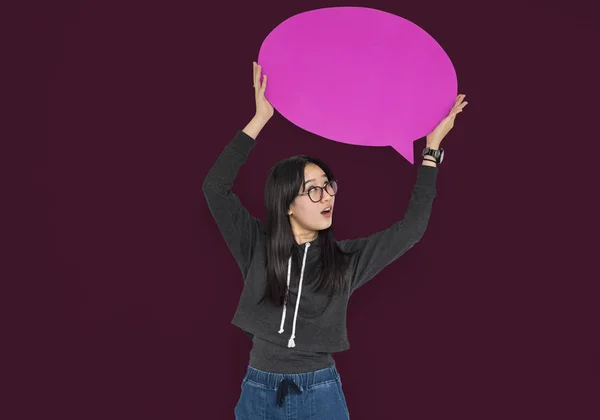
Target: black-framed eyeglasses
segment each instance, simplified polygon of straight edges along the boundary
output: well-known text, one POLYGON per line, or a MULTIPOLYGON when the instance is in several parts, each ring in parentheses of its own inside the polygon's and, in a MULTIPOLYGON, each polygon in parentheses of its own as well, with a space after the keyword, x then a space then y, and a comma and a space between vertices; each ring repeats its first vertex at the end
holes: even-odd
POLYGON ((322 200, 323 194, 323 189, 331 196, 336 196, 338 189, 338 184, 335 180, 326 182, 324 187, 317 186, 313 186, 305 192, 297 194, 300 196, 304 195, 308 195, 311 201, 316 203, 322 200))

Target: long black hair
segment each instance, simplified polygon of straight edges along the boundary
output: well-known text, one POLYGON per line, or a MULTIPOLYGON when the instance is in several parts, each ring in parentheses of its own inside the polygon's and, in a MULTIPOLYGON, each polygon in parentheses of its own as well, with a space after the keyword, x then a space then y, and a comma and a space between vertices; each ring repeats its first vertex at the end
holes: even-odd
MULTIPOLYGON (((267 286, 261 301, 268 299, 277 306, 281 306, 284 302, 287 286, 287 275, 288 259, 292 256, 298 257, 298 247, 294 237, 288 213, 289 208, 300 191, 304 191, 304 171, 306 166, 312 163, 320 167, 325 173, 329 181, 335 180, 334 174, 326 163, 318 158, 306 155, 297 155, 279 161, 269 171, 265 186, 266 234, 266 258, 267 286)), ((333 221, 330 227, 318 232, 318 236, 321 254, 317 268, 316 278, 317 284, 316 291, 324 290, 331 295, 347 291, 349 286, 348 266, 350 254, 340 249, 334 238, 333 221)), ((300 258, 293 258, 294 263, 300 258)))

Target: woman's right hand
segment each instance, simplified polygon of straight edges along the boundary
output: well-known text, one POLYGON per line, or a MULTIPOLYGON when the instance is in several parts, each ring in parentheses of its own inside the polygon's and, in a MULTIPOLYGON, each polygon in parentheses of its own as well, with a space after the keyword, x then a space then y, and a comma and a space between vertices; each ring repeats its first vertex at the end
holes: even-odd
POLYGON ((273 107, 265 97, 265 93, 267 82, 267 76, 263 75, 261 84, 261 75, 262 67, 255 62, 253 62, 254 84, 255 91, 256 109, 256 117, 266 123, 273 115, 274 111, 273 107))

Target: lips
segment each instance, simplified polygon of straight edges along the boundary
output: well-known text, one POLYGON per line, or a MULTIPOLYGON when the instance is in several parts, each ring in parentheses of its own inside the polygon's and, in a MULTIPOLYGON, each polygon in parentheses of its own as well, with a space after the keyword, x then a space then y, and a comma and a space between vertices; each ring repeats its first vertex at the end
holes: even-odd
POLYGON ((324 208, 321 212, 321 214, 330 214, 332 212, 333 208, 333 206, 328 206, 324 208))

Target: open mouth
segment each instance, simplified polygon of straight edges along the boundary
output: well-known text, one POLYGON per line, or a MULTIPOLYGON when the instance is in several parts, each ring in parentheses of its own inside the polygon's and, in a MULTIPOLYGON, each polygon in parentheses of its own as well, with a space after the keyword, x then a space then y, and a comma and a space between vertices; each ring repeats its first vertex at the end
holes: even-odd
POLYGON ((325 209, 320 213, 324 216, 326 216, 326 217, 331 215, 332 213, 332 207, 329 207, 325 209))

